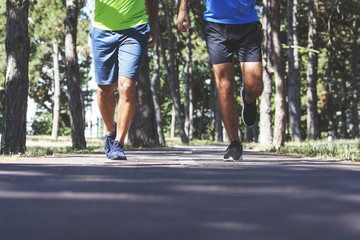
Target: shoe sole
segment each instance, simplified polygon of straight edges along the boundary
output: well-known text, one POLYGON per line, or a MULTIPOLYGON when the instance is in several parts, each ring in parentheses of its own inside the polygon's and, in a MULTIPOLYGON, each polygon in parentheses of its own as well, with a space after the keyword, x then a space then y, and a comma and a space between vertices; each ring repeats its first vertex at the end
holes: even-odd
POLYGON ((111 158, 111 160, 127 160, 126 156, 125 158, 123 157, 113 157, 115 158, 111 158))
POLYGON ((239 162, 243 160, 243 156, 239 156, 241 157, 237 159, 235 159, 231 157, 227 159, 223 159, 224 162, 239 162))

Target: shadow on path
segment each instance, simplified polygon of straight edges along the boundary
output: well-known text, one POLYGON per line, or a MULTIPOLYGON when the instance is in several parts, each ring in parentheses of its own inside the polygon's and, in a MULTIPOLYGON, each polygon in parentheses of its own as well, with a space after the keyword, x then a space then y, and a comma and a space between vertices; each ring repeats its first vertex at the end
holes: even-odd
POLYGON ((360 239, 360 167, 356 165, 286 156, 280 156, 248 152, 244 162, 227 164, 218 160, 219 149, 176 148, 178 149, 133 151, 129 152, 132 160, 119 162, 112 162, 97 154, 67 156, 71 159, 86 159, 87 163, 79 160, 80 164, 69 164, 61 156, 34 160, 28 159, 19 159, 18 163, 10 161, 0 162, 0 227, 1 239, 150 239, 186 240, 191 239, 258 239, 262 240, 321 239, 351 240, 360 239), (178 162, 185 159, 184 155, 196 164, 185 165, 178 162), (159 151, 163 153, 159 159, 159 151))

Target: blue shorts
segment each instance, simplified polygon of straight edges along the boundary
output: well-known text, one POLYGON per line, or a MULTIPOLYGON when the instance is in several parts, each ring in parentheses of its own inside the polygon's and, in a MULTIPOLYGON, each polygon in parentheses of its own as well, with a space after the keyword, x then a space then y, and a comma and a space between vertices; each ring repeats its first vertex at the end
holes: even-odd
POLYGON ((92 42, 92 48, 95 72, 95 80, 98 85, 109 85, 118 81, 118 76, 123 76, 134 80, 138 80, 141 65, 145 54, 146 53, 150 29, 149 24, 144 24, 128 29, 116 31, 111 31, 103 30, 92 27, 90 34, 92 42))

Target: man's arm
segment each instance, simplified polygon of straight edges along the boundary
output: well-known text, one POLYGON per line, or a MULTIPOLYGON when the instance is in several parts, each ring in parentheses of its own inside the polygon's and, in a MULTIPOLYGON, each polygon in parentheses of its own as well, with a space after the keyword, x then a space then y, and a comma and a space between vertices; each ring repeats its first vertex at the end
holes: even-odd
POLYGON ((150 36, 151 40, 148 44, 148 47, 153 47, 155 44, 157 40, 157 27, 158 9, 158 0, 146 0, 147 5, 147 10, 150 28, 150 36))
POLYGON ((177 24, 179 31, 184 32, 186 32, 189 28, 190 30, 190 22, 187 10, 187 4, 188 0, 181 0, 181 1, 178 14, 177 24), (186 23, 186 27, 184 27, 184 22, 186 23))

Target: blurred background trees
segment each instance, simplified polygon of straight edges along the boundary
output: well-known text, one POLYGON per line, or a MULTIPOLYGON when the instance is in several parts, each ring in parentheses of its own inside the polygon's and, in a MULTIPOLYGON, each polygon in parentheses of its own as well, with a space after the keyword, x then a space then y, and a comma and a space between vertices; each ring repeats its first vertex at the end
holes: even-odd
MULTIPOLYGON (((286 140, 298 141, 325 138, 359 138, 359 128, 358 96, 359 88, 359 19, 360 1, 298 0, 257 1, 257 7, 264 31, 263 54, 265 90, 259 101, 259 125, 253 129, 244 129, 239 117, 240 130, 245 141, 260 141, 264 143, 274 143, 278 135, 282 138, 276 145, 281 145, 286 140), (284 76, 278 87, 282 87, 284 92, 282 97, 277 92, 275 82, 278 70, 284 76), (281 107, 283 120, 281 127, 276 124, 276 107, 281 107), (275 101, 276 97, 281 98, 283 107, 275 101), (273 39, 278 27, 277 39, 273 39), (270 8, 275 4, 279 6, 275 9, 270 8), (276 19, 278 26, 273 24, 276 19)), ((175 28, 179 1, 173 0, 159 0, 159 35, 157 46, 148 50, 148 58, 142 71, 144 84, 139 87, 139 94, 145 94, 152 116, 151 125, 154 130, 142 133, 138 137, 134 132, 130 137, 135 145, 144 145, 158 143, 164 144, 164 137, 179 136, 183 143, 193 139, 207 139, 215 141, 228 141, 222 125, 216 101, 217 93, 203 35, 203 17, 204 5, 203 1, 189 1, 189 11, 191 22, 191 31, 186 34, 181 33, 175 28), (143 141, 148 138, 157 140, 143 141)), ((36 107, 27 111, 34 111, 36 117, 34 121, 28 124, 28 134, 65 135, 71 135, 70 116, 65 58, 65 38, 66 0, 29 0, 29 11, 28 24, 30 41, 29 78, 29 97, 36 107)), ((91 5, 84 0, 78 0, 78 7, 76 51, 83 107, 90 106, 93 101, 93 89, 89 87, 91 78, 91 51, 88 37, 90 26, 91 5)), ((4 44, 0 44, 0 128, 2 132, 5 97, 6 56, 4 44)), ((5 44, 6 32, 6 4, 4 0, 0 5, 0 42, 5 44)), ((242 83, 241 71, 235 58, 238 107, 241 108, 239 94, 242 83)))

